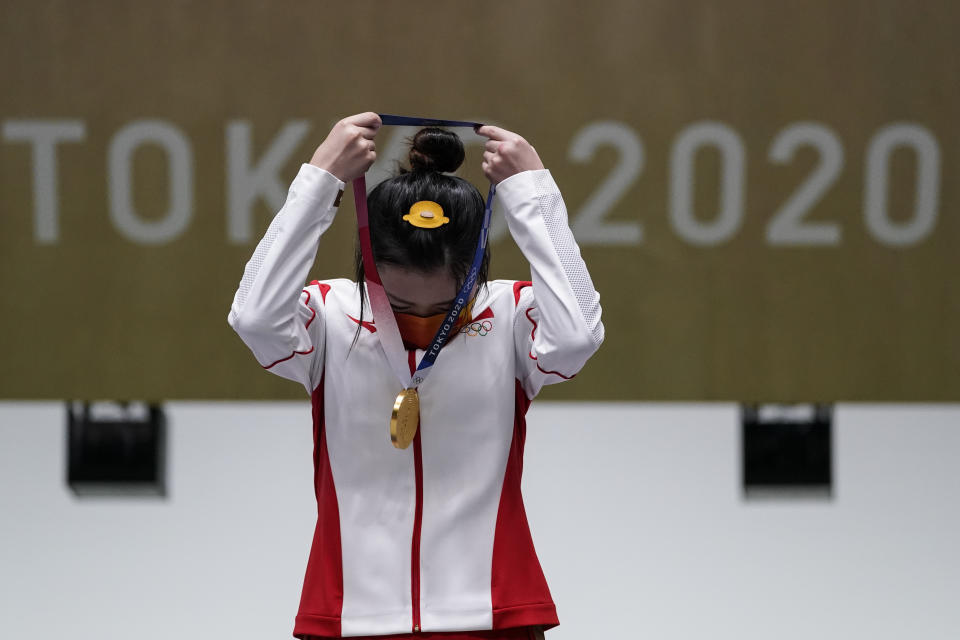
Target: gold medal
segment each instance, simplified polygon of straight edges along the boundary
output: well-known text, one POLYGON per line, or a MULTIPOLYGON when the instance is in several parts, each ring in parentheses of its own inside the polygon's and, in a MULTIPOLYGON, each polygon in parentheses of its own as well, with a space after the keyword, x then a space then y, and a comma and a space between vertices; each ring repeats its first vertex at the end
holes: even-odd
POLYGON ((407 448, 414 438, 419 424, 419 396, 416 388, 404 389, 397 397, 393 408, 390 423, 391 440, 395 447, 402 449, 407 448))

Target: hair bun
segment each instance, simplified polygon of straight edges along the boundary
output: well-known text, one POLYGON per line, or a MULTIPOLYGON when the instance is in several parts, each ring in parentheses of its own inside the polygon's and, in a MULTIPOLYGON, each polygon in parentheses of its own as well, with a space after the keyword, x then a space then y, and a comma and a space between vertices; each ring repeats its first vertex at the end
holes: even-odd
POLYGON ((463 143, 458 135, 448 130, 436 127, 426 127, 417 132, 413 139, 409 155, 409 159, 412 171, 422 171, 453 172, 461 165, 465 157, 463 143))

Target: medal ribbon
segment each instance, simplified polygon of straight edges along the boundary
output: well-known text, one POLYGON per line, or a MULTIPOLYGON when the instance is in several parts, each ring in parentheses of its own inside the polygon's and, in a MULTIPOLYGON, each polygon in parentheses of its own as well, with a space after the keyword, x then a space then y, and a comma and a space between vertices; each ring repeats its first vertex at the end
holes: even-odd
MULTIPOLYGON (((392 369, 406 388, 416 388, 425 380, 470 296, 473 287, 476 283, 487 242, 496 186, 491 183, 487 197, 483 222, 471 268, 450 309, 412 376, 410 374, 405 351, 393 311, 376 269, 370 240, 365 175, 352 180, 366 287, 380 344, 392 369)), ((416 126, 475 127, 482 123, 379 114, 383 125, 416 126)))

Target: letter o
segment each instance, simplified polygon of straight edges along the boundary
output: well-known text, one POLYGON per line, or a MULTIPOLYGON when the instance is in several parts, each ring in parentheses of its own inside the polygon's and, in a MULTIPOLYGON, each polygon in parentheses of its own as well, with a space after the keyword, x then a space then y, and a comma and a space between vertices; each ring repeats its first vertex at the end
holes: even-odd
POLYGON ((189 225, 193 214, 193 178, 192 153, 189 140, 178 128, 167 122, 156 120, 139 120, 126 125, 115 134, 110 143, 108 155, 108 186, 109 214, 114 225, 124 236, 137 243, 151 245, 168 243, 184 232, 189 225), (169 165, 169 181, 170 207, 160 220, 144 221, 135 210, 133 200, 132 169, 132 155, 139 146, 152 143, 160 146, 166 153, 169 165))

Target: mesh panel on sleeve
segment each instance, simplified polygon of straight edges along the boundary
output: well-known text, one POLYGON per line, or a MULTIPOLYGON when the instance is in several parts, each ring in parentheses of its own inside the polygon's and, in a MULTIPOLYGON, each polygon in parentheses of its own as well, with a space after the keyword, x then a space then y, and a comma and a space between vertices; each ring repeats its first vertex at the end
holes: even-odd
POLYGON ((269 251, 278 234, 280 225, 279 221, 283 213, 282 211, 275 216, 266 233, 259 243, 253 255, 246 265, 242 279, 237 292, 237 300, 238 308, 242 308, 245 302, 249 292, 263 263, 264 258, 269 251))
POLYGON ((594 342, 599 345, 603 338, 602 325, 599 321, 600 307, 597 303, 594 285, 580 254, 579 248, 569 226, 561 195, 555 191, 550 183, 548 174, 538 174, 536 178, 536 185, 539 198, 540 208, 550 239, 560 259, 561 265, 571 285, 579 307, 588 325, 591 329, 594 342))

